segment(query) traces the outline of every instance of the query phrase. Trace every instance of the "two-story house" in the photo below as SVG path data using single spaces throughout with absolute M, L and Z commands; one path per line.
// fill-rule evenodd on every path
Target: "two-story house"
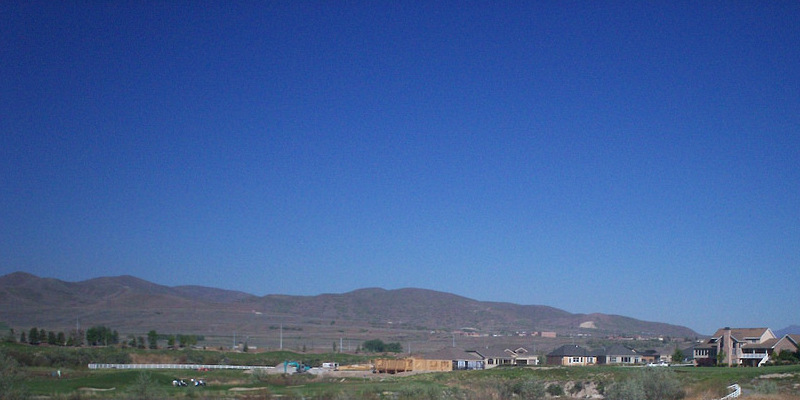
M 796 351 L 798 345 L 787 336 L 779 339 L 769 328 L 731 328 L 727 327 L 718 330 L 704 344 L 694 347 L 694 359 L 695 365 L 713 365 L 720 363 L 730 366 L 738 365 L 747 366 L 760 366 L 767 362 L 772 354 L 776 354 L 783 350 Z

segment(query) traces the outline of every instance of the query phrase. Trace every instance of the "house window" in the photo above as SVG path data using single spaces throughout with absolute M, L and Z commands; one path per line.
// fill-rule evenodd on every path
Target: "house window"
M 617 357 L 613 356 L 610 358 L 610 362 L 612 363 L 616 363 L 617 361 Z
M 579 363 L 581 362 L 581 358 L 579 357 L 572 357 L 572 363 Z
M 625 363 L 630 363 L 631 360 L 630 357 L 622 357 L 622 362 Z

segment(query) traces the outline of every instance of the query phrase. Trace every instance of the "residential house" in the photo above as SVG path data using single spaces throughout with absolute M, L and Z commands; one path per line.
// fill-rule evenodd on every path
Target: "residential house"
M 645 364 L 654 363 L 662 361 L 670 361 L 671 356 L 662 357 L 660 353 L 655 350 L 647 350 L 639 352 L 642 360 L 640 361 Z
M 452 370 L 466 370 L 485 369 L 485 361 L 483 356 L 474 351 L 461 349 L 454 347 L 447 347 L 435 352 L 427 353 L 423 356 L 418 358 L 429 360 L 449 360 L 452 364 Z
M 595 356 L 589 351 L 584 348 L 577 345 L 563 345 L 547 355 L 547 365 L 581 366 L 588 365 L 592 365 L 596 363 Z
M 616 344 L 603 349 L 596 353 L 596 364 L 638 364 L 642 363 L 642 356 L 634 350 L 622 345 Z
M 748 366 L 761 366 L 769 360 L 772 354 L 776 354 L 783 350 L 796 351 L 798 347 L 796 342 L 788 335 L 778 339 L 769 328 L 731 328 L 727 327 L 718 330 L 704 344 L 694 347 L 694 359 L 695 365 L 714 365 L 719 362 L 731 366 L 737 365 Z
M 537 356 L 533 354 L 523 347 L 494 346 L 491 346 L 474 351 L 484 357 L 486 368 L 492 368 L 501 365 L 537 365 L 539 361 Z

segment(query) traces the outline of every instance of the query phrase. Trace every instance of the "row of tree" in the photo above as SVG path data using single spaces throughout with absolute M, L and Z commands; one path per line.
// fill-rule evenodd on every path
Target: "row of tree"
M 118 331 L 105 326 L 101 325 L 92 327 L 85 331 L 76 329 L 67 333 L 60 331 L 49 331 L 35 327 L 20 333 L 19 342 L 33 345 L 46 344 L 57 346 L 81 346 L 85 343 L 91 346 L 104 346 L 117 345 L 121 343 Z M 127 346 L 144 349 L 144 348 L 157 349 L 159 341 L 166 341 L 168 347 L 184 347 L 197 345 L 199 341 L 205 339 L 201 336 L 180 334 L 159 334 L 154 329 L 148 332 L 147 337 L 129 335 L 127 341 L 122 343 L 123 347 Z M 13 342 L 17 341 L 15 331 L 11 328 L 4 341 Z
M 19 342 L 37 345 L 45 343 L 47 344 L 61 346 L 80 346 L 83 344 L 84 332 L 81 330 L 73 330 L 65 334 L 63 331 L 56 332 L 54 331 L 47 331 L 44 329 L 40 329 L 33 327 L 26 333 L 24 330 L 20 335 Z M 13 329 L 11 329 L 7 337 L 7 341 L 15 341 L 15 335 Z

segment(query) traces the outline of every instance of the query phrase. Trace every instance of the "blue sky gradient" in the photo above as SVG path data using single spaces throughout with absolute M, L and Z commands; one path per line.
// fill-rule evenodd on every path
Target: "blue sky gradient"
M 435 289 L 481 300 L 548 305 L 579 313 L 601 312 L 684 325 L 706 334 L 722 326 L 767 326 L 777 330 L 800 321 L 800 2 L 386 2 L 17 2 L 0 3 L 0 274 L 21 271 L 72 281 L 126 273 L 169 286 L 192 284 L 239 290 L 259 295 L 339 293 L 366 287 Z

